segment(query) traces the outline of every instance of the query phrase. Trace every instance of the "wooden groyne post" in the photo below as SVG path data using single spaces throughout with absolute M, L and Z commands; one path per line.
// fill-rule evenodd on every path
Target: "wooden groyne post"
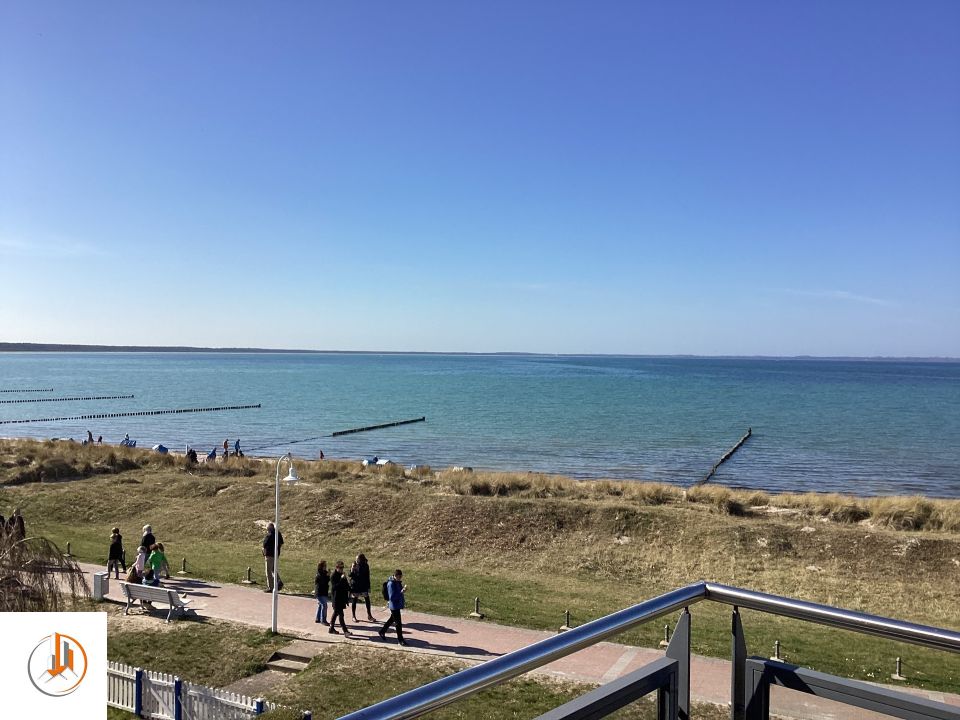
M 736 443 L 732 448 L 725 453 L 711 469 L 709 472 L 698 484 L 705 483 L 710 480 L 720 466 L 721 465 L 732 457 L 737 450 L 752 436 L 752 427 L 748 427 L 747 431 Z
M 397 421 L 374 425 L 332 432 L 330 437 L 335 437 L 350 434 L 403 425 L 421 422 L 425 422 L 425 415 L 418 418 Z

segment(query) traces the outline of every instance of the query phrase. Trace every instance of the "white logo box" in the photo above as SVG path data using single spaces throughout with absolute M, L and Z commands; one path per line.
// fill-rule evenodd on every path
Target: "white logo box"
M 0 684 L 3 688 L 5 710 L 17 711 L 9 717 L 68 718 L 72 720 L 101 719 L 106 717 L 107 687 L 107 614 L 100 612 L 77 612 L 42 613 L 0 613 Z

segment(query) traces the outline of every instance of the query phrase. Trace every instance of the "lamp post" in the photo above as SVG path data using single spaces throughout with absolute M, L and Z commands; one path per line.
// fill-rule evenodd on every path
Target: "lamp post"
M 289 485 L 293 485 L 299 480 L 292 462 L 292 455 L 288 453 L 279 458 L 276 470 L 275 493 L 275 511 L 273 553 L 272 604 L 272 631 L 275 635 L 278 631 L 278 595 L 279 591 L 278 584 L 279 572 L 278 568 L 279 556 L 280 521 L 280 468 L 283 461 L 288 460 L 288 475 L 285 479 Z

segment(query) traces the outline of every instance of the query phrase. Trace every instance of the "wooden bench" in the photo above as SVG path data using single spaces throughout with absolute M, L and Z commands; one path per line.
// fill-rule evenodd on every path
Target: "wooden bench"
M 182 615 L 186 611 L 190 600 L 185 600 L 173 589 L 156 586 L 150 586 L 119 582 L 127 602 L 124 614 L 127 615 L 130 608 L 136 600 L 149 603 L 164 603 L 169 605 L 169 611 L 165 622 L 169 622 L 174 611 L 176 608 Z

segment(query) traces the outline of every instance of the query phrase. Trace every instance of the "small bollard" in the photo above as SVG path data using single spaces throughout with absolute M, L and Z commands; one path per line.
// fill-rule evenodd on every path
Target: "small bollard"
M 186 562 L 186 557 L 182 558 L 182 566 L 180 572 L 179 570 L 177 574 L 184 575 L 188 574 Z
M 771 660 L 780 661 L 781 659 L 780 653 L 781 649 L 781 644 L 778 638 L 774 644 L 774 655 L 770 658 Z
M 664 624 L 664 638 L 659 643 L 659 648 L 665 648 L 669 647 L 670 639 L 670 628 L 668 624 Z
M 71 550 L 71 543 L 68 541 L 66 544 L 66 550 L 65 557 L 72 557 Z
M 902 675 L 902 664 L 901 657 L 897 657 L 895 663 L 895 673 L 891 675 L 891 679 L 899 681 L 904 681 L 908 678 Z
M 252 580 L 251 575 L 252 571 L 251 567 L 247 567 L 246 572 L 246 579 L 242 580 L 242 584 L 256 584 L 256 581 Z
M 475 599 L 474 611 L 470 613 L 468 617 L 471 617 L 481 619 L 485 617 L 480 611 L 480 600 L 478 596 Z
M 565 612 L 564 617 L 565 617 L 564 624 L 559 628 L 559 632 L 564 632 L 568 631 L 572 628 L 570 624 L 570 612 L 568 608 Z

